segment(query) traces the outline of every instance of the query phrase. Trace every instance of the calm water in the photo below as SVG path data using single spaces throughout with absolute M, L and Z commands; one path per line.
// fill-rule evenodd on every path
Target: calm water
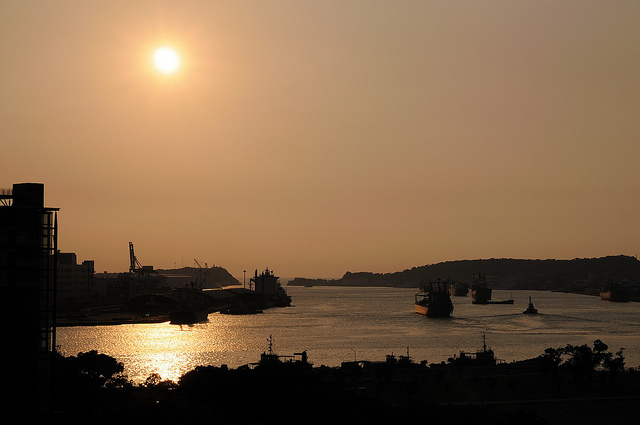
M 562 293 L 494 290 L 493 300 L 515 298 L 514 305 L 472 305 L 470 297 L 452 297 L 454 304 L 453 317 L 446 319 L 430 319 L 416 315 L 413 309 L 413 289 L 381 288 L 363 288 L 291 287 L 287 289 L 293 300 L 293 307 L 269 309 L 262 314 L 242 316 L 211 314 L 208 322 L 191 326 L 180 326 L 167 323 L 153 324 L 58 328 L 57 339 L 61 351 L 67 355 L 94 350 L 114 357 L 125 365 L 125 372 L 132 381 L 140 382 L 153 373 L 158 373 L 165 379 L 178 380 L 181 375 L 199 365 L 227 365 L 232 368 L 257 361 L 261 353 L 267 349 L 269 335 L 273 336 L 275 351 L 282 356 L 308 349 L 310 361 L 317 365 L 336 366 L 347 360 L 384 360 L 386 354 L 406 355 L 407 349 L 415 361 L 426 360 L 430 363 L 444 361 L 460 350 L 474 350 L 481 347 L 483 333 L 499 359 L 509 361 L 530 358 L 542 354 L 545 348 L 587 344 L 591 345 L 596 338 L 604 341 L 613 353 L 623 346 L 628 367 L 638 367 L 640 363 L 640 303 L 609 303 L 594 297 Z M 539 315 L 523 315 L 530 294 L 538 311 Z

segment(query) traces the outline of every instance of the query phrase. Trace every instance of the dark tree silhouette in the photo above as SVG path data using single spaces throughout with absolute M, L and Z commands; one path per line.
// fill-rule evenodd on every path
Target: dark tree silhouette
M 620 348 L 616 353 L 615 358 L 610 354 L 604 359 L 603 364 L 605 370 L 609 372 L 611 377 L 612 382 L 614 382 L 619 373 L 623 371 L 625 366 L 625 359 L 623 354 L 624 348 Z
M 540 363 L 540 367 L 542 376 L 546 379 L 550 374 L 554 378 L 557 376 L 560 364 L 562 363 L 562 356 L 564 353 L 564 348 L 553 349 L 555 348 L 546 348 L 544 354 L 539 357 Z
M 580 346 L 567 345 L 563 351 L 570 356 L 563 364 L 574 377 L 576 381 L 582 380 L 586 377 L 590 380 L 597 367 L 603 365 L 606 359 L 612 356 L 607 352 L 608 348 L 607 344 L 598 339 L 594 341 L 592 348 L 585 344 Z

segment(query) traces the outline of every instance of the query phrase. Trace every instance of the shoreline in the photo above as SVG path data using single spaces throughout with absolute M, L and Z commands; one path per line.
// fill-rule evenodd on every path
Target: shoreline
M 56 321 L 56 327 L 70 327 L 93 326 L 105 326 L 129 324 L 148 324 L 169 322 L 169 318 L 167 315 L 157 316 L 141 317 L 133 315 L 128 315 L 121 313 L 117 314 L 97 314 L 93 317 L 89 316 L 85 318 L 69 318 L 59 317 Z

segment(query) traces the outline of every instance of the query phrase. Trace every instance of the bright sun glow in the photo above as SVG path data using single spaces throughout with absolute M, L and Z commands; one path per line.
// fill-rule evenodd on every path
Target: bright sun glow
M 180 66 L 180 57 L 177 52 L 173 49 L 168 47 L 162 47 L 155 50 L 153 57 L 153 62 L 157 70 L 162 73 L 167 74 L 171 74 L 177 71 Z

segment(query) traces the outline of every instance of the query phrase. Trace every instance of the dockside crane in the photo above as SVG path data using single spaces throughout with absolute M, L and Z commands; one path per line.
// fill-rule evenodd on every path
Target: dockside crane
M 136 257 L 134 251 L 134 246 L 132 242 L 129 242 L 130 264 L 130 268 L 129 272 L 132 274 L 138 274 L 142 271 L 142 266 Z
M 129 269 L 130 274 L 143 275 L 148 275 L 154 271 L 152 266 L 142 266 L 138 260 L 134 252 L 134 246 L 132 242 L 129 242 L 130 264 L 130 271 Z
M 206 280 L 208 271 L 207 264 L 206 262 L 205 264 L 204 271 L 203 273 L 203 268 L 196 258 L 194 261 L 198 267 L 200 273 L 200 277 L 196 283 L 195 281 L 194 288 L 197 289 L 202 289 Z

